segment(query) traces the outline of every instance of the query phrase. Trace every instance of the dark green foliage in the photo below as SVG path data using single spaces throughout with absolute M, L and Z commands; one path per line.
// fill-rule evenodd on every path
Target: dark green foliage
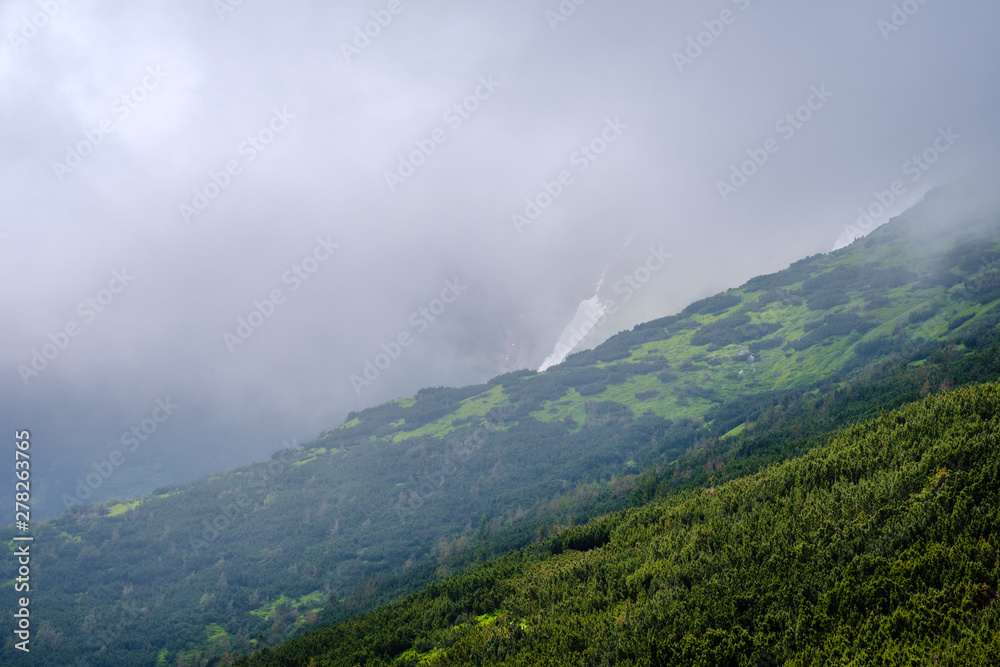
M 962 276 L 946 268 L 938 268 L 923 278 L 917 285 L 924 289 L 931 289 L 935 287 L 942 287 L 949 288 L 964 281 Z
M 714 402 L 722 402 L 716 390 L 704 387 L 695 382 L 687 382 L 678 393 L 679 398 L 699 398 Z
M 789 343 L 788 347 L 800 351 L 822 342 L 831 337 L 848 335 L 853 332 L 864 334 L 874 328 L 875 324 L 853 313 L 838 313 L 825 316 L 821 322 L 800 339 Z
M 581 365 L 563 363 L 551 368 L 542 374 L 523 375 L 516 377 L 507 376 L 503 383 L 504 390 L 512 402 L 520 403 L 529 399 L 536 404 L 559 399 L 568 389 L 576 389 L 581 395 L 588 396 L 603 392 L 608 386 L 624 383 L 628 378 L 636 375 L 656 373 L 669 366 L 663 356 L 654 356 L 642 361 L 615 363 L 605 366 Z
M 941 303 L 935 302 L 926 307 L 912 311 L 908 317 L 908 321 L 912 324 L 918 324 L 926 321 L 936 316 L 941 308 Z
M 961 316 L 949 321 L 948 326 L 948 331 L 953 331 L 961 326 L 961 325 L 975 317 L 975 314 L 970 314 Z
M 987 303 L 1000 297 L 1000 293 L 989 299 L 989 294 L 995 291 L 997 286 L 992 275 L 996 270 L 998 259 L 996 252 L 993 248 L 996 239 L 985 237 L 974 240 L 965 240 L 956 242 L 950 251 L 944 252 L 921 284 L 925 287 L 943 286 L 949 288 L 964 282 L 962 286 L 963 298 L 971 299 L 978 295 L 985 300 L 980 303 Z M 978 274 L 973 277 L 967 274 Z
M 1000 298 L 1000 271 L 994 271 L 990 273 L 985 273 L 975 277 L 965 282 L 962 287 L 966 297 L 984 305 L 992 302 Z
M 349 413 L 347 421 L 357 419 L 361 422 L 353 429 L 350 440 L 361 434 L 374 437 L 385 437 L 395 430 L 389 425 L 402 419 L 410 430 L 436 420 L 452 411 L 462 400 L 481 393 L 486 387 L 481 385 L 458 388 L 447 388 L 443 387 L 422 389 L 416 396 L 416 403 L 410 407 L 404 407 L 395 402 L 383 404 L 357 412 Z M 325 441 L 317 443 L 317 446 L 341 446 L 335 442 L 343 444 L 341 434 L 334 432 L 328 432 L 329 437 Z
M 875 230 L 866 237 L 864 241 L 865 247 L 871 247 L 892 241 L 898 239 L 898 234 L 889 228 L 885 227 L 880 227 Z
M 756 353 L 781 347 L 785 343 L 785 338 L 781 336 L 777 336 L 775 337 L 749 343 L 747 347 L 752 352 Z
M 850 295 L 845 291 L 833 289 L 822 290 L 812 293 L 807 300 L 808 309 L 819 311 L 828 310 L 832 308 L 850 303 Z
M 752 323 L 750 317 L 745 313 L 740 312 L 705 325 L 693 334 L 691 341 L 692 345 L 699 346 L 708 345 L 725 346 L 762 338 L 781 329 L 781 325 L 774 323 Z
M 736 479 L 756 472 L 765 466 L 797 456 L 825 442 L 831 432 L 916 400 L 937 388 L 1000 381 L 1000 332 L 994 331 L 986 346 L 957 356 L 951 347 L 925 344 L 899 350 L 883 362 L 865 367 L 863 378 L 849 381 L 843 386 L 828 382 L 817 387 L 817 393 L 793 390 L 769 392 L 741 397 L 709 410 L 714 434 L 718 436 L 743 423 L 752 424 L 737 437 L 714 441 L 683 456 L 671 466 L 665 466 L 654 474 L 645 473 L 643 482 L 648 494 L 636 499 L 644 503 L 657 493 L 664 494 L 680 488 L 698 488 L 712 482 Z M 921 368 L 909 366 L 914 356 L 928 360 Z
M 598 382 L 591 383 L 576 387 L 577 390 L 580 395 L 586 397 L 593 396 L 604 392 L 608 386 L 606 383 Z
M 723 293 L 693 303 L 681 311 L 681 315 L 687 315 L 687 316 L 700 314 L 707 315 L 713 315 L 718 314 L 742 303 L 742 298 L 739 294 Z
M 885 291 L 906 285 L 917 280 L 918 276 L 915 271 L 904 267 L 881 268 L 878 264 L 871 264 L 863 267 L 858 272 L 860 285 L 864 285 L 866 281 L 869 288 Z
M 312 447 L 226 477 L 179 487 L 175 496 L 152 499 L 118 517 L 102 517 L 96 508 L 79 508 L 41 528 L 35 563 L 47 575 L 45 588 L 37 593 L 37 602 L 49 610 L 45 617 L 63 633 L 64 645 L 94 664 L 151 664 L 161 646 L 173 652 L 204 636 L 206 624 L 216 623 L 234 637 L 244 628 L 276 644 L 297 629 L 280 615 L 266 620 L 248 613 L 283 596 L 292 600 L 325 588 L 334 592 L 321 617 L 328 621 L 341 620 L 430 581 L 435 576 L 436 543 L 445 535 L 452 544 L 464 534 L 488 556 L 528 544 L 551 498 L 568 497 L 561 511 L 581 519 L 625 504 L 625 497 L 614 498 L 600 481 L 625 472 L 631 458 L 648 464 L 668 451 L 675 457 L 691 444 L 685 430 L 659 418 L 635 418 L 625 406 L 600 401 L 588 407 L 588 425 L 571 435 L 572 423 L 543 424 L 526 417 L 523 406 L 495 407 L 496 426 L 477 430 L 467 427 L 446 439 L 414 438 L 399 444 L 354 442 L 339 454 L 322 454 L 317 465 L 292 465 L 309 457 Z M 104 659 L 84 647 L 83 622 L 92 610 L 98 626 L 118 628 Z M 148 611 L 124 624 L 118 623 L 122 588 L 135 587 L 129 598 Z M 464 527 L 484 514 L 496 526 L 478 541 Z M 324 438 L 324 446 L 346 441 L 338 430 Z M 413 556 L 416 562 L 404 571 L 403 564 Z M 575 491 L 597 483 L 583 496 Z
M 612 521 L 597 519 L 584 526 L 566 530 L 549 540 L 548 544 L 551 555 L 557 555 L 569 550 L 584 552 L 593 549 L 603 547 L 611 541 Z
M 697 321 L 681 319 L 678 315 L 657 320 L 655 326 L 645 325 L 637 325 L 633 330 L 619 333 L 613 336 L 596 348 L 573 353 L 555 368 L 562 369 L 585 367 L 600 363 L 608 363 L 628 358 L 633 350 L 646 343 L 669 339 L 677 332 L 700 326 Z M 669 324 L 669 330 L 662 327 Z
M 308 634 L 277 649 L 236 663 L 244 666 L 339 665 L 415 665 L 422 653 L 431 665 L 624 665 L 893 664 L 994 665 L 1000 652 L 1000 386 L 988 385 L 942 395 L 852 428 L 806 456 L 747 478 L 691 494 L 682 494 L 562 532 L 539 545 L 476 568 L 356 620 Z
M 633 340 L 647 342 L 667 339 L 675 333 L 701 326 L 697 321 L 678 314 L 635 325 L 631 331 L 638 336 Z M 656 336 L 651 338 L 646 336 Z
M 420 390 L 416 396 L 416 402 L 412 407 L 404 408 L 403 415 L 407 428 L 411 430 L 436 420 L 452 411 L 461 401 L 484 392 L 485 386 L 470 386 L 457 389 L 440 387 Z
M 514 383 L 521 378 L 535 376 L 539 374 L 533 370 L 523 369 L 495 377 L 488 381 L 487 386 L 491 387 L 498 384 L 506 386 Z
M 795 262 L 787 269 L 778 273 L 755 277 L 745 283 L 742 288 L 748 291 L 771 290 L 787 286 L 810 278 L 815 266 L 824 255 L 817 254 Z
M 804 281 L 800 293 L 805 297 L 810 310 L 827 310 L 836 306 L 847 304 L 851 301 L 851 292 L 858 293 L 868 289 L 883 292 L 917 280 L 916 272 L 902 267 L 884 267 L 878 263 L 869 263 L 862 266 L 836 266 L 831 270 L 816 275 Z
M 657 378 L 664 384 L 669 384 L 674 382 L 679 378 L 676 374 L 670 371 L 665 371 L 657 374 Z
M 744 308 L 745 312 L 758 312 L 764 310 L 770 303 L 780 303 L 795 306 L 801 305 L 803 301 L 802 297 L 794 292 L 776 288 L 768 290 L 755 301 L 751 301 L 746 304 Z
M 590 366 L 596 363 L 615 361 L 629 357 L 632 348 L 638 345 L 630 336 L 621 338 L 614 336 L 596 349 L 577 352 L 570 355 L 560 366 L 565 368 Z
M 777 405 L 802 395 L 800 390 L 779 391 L 762 392 L 738 397 L 721 405 L 713 406 L 706 414 L 706 419 L 711 420 L 716 433 L 725 433 L 744 423 L 757 421 L 763 413 Z
M 975 272 L 981 268 L 990 264 L 998 259 L 992 249 L 992 245 L 995 241 L 988 238 L 980 238 L 976 239 L 965 239 L 956 241 L 952 249 L 944 254 L 938 266 L 945 268 L 956 268 L 961 272 L 966 274 Z
M 898 345 L 893 339 L 885 336 L 857 343 L 854 347 L 855 354 L 860 358 L 866 360 L 886 355 L 897 349 Z

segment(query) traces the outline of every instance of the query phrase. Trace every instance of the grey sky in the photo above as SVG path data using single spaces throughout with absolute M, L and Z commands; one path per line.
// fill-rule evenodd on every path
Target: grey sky
M 538 367 L 606 269 L 605 292 L 621 306 L 589 343 L 815 252 L 828 252 L 867 206 L 897 178 L 906 182 L 905 205 L 926 188 L 965 173 L 996 153 L 1000 6 L 972 0 L 895 3 L 917 12 L 889 33 L 895 5 L 887 0 L 807 3 L 718 0 L 702 4 L 588 0 L 551 27 L 560 2 L 398 2 L 389 21 L 349 63 L 341 47 L 390 2 L 244 2 L 220 19 L 212 0 L 48 4 L 51 19 L 33 1 L 11 0 L 0 6 L 0 94 L 3 216 L 0 220 L 3 420 L 8 428 L 34 428 L 50 455 L 37 478 L 53 508 L 68 483 L 117 446 L 118 435 L 148 416 L 158 398 L 171 395 L 183 406 L 117 474 L 124 488 L 184 478 L 264 455 L 294 437 L 306 439 L 339 422 L 347 412 L 434 385 L 471 383 L 517 367 Z M 672 258 L 626 301 L 613 287 L 662 245 Z M 223 338 L 278 288 L 284 300 L 232 353 Z M 770 140 L 777 150 L 724 202 L 717 185 Z M 412 340 L 360 394 L 350 380 L 402 333 Z M 73 321 L 80 330 L 26 385 L 19 370 Z M 959 137 L 914 181 L 903 164 L 930 147 L 947 127 Z M 91 322 L 77 304 L 96 298 L 122 268 L 135 277 Z M 448 279 L 468 287 L 422 330 L 410 315 L 435 308 Z M 390 189 L 384 174 L 417 149 L 435 147 L 403 182 Z M 824 87 L 829 93 L 789 135 L 775 124 Z M 54 166 L 91 133 L 101 141 L 70 173 Z M 511 219 L 547 192 L 553 203 L 519 233 Z M 194 189 L 214 193 L 212 176 L 224 188 L 186 223 L 180 205 L 195 206 Z M 286 272 L 317 256 L 316 271 L 295 290 Z M 701 32 L 702 52 L 678 68 L 677 58 Z M 340 247 L 314 256 L 319 237 Z M 617 129 L 614 143 L 599 139 L 611 122 Z M 585 144 L 604 152 L 583 158 Z

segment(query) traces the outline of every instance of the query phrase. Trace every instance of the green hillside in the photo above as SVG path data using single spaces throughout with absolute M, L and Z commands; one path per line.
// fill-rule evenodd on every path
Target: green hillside
M 78 506 L 38 527 L 33 565 L 40 573 L 36 601 L 45 611 L 28 664 L 177 664 L 195 664 L 280 643 L 314 626 L 346 620 L 471 565 L 531 544 L 541 534 L 671 494 L 688 493 L 744 477 L 826 443 L 833 431 L 947 388 L 1000 379 L 996 344 L 1000 304 L 1000 206 L 983 207 L 968 213 L 969 188 L 956 185 L 841 251 L 805 259 L 786 269 L 689 306 L 676 315 L 634 327 L 542 374 L 522 370 L 474 387 L 433 389 L 349 415 L 345 423 L 299 448 L 276 453 L 271 460 L 102 506 Z M 4 603 L 14 595 L 11 580 L 1 588 Z
M 795 460 L 725 485 L 676 496 L 567 530 L 541 544 L 434 585 L 420 593 L 345 624 L 320 630 L 237 665 L 399 666 L 500 665 L 997 665 L 1000 651 L 1000 385 L 989 384 L 941 394 L 840 433 L 831 442 Z

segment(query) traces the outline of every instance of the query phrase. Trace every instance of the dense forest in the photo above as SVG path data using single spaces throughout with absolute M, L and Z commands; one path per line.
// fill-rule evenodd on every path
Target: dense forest
M 242 666 L 591 665 L 736 665 L 885 664 L 996 665 L 1000 657 L 1000 384 L 988 384 L 946 392 L 850 428 L 805 455 L 759 473 L 695 492 L 671 494 L 641 507 L 604 517 L 582 527 L 568 528 L 534 546 L 470 570 L 357 619 L 307 634 L 273 651 L 267 649 L 235 663 Z
M 637 326 L 542 373 L 521 370 L 473 387 L 424 389 L 416 395 L 349 414 L 344 424 L 297 448 L 276 452 L 271 459 L 186 484 L 158 488 L 151 497 L 69 508 L 63 516 L 39 524 L 33 564 L 39 582 L 35 600 L 45 611 L 28 664 L 210 664 L 282 644 L 317 627 L 353 628 L 353 619 L 430 586 L 446 586 L 559 551 L 603 552 L 579 548 L 625 517 L 705 499 L 823 450 L 838 431 L 878 418 L 883 412 L 969 385 L 1000 381 L 1000 215 L 941 216 L 936 204 L 950 195 L 936 192 L 926 203 L 843 250 L 800 260 L 784 271 L 752 279 L 739 288 L 691 304 L 677 314 Z M 450 619 L 453 635 L 511 631 L 510 608 L 469 609 Z M 371 657 L 422 660 L 446 646 L 444 635 L 401 635 Z M 791 646 L 755 625 L 744 630 L 767 645 L 757 660 L 781 662 Z M 12 573 L 0 571 L 4 604 L 13 596 Z M 488 599 L 505 601 L 501 585 Z

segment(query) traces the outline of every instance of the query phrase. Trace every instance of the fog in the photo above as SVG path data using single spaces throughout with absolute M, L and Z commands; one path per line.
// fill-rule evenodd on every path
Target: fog
M 812 254 L 841 246 L 915 203 L 927 189 L 962 176 L 996 155 L 1000 46 L 994 38 L 1000 6 L 974 1 L 793 3 L 729 0 L 683 3 L 575 1 L 442 3 L 431 0 L 328 3 L 190 0 L 91 3 L 11 0 L 0 6 L 1 169 L 0 306 L 4 315 L 0 415 L 6 431 L 32 429 L 36 510 L 51 515 L 116 451 L 125 455 L 85 501 L 129 495 L 265 457 L 286 442 L 303 442 L 342 422 L 347 413 L 429 387 L 482 382 L 499 373 L 548 364 L 599 296 L 601 324 L 571 344 L 588 347 L 619 331 Z

